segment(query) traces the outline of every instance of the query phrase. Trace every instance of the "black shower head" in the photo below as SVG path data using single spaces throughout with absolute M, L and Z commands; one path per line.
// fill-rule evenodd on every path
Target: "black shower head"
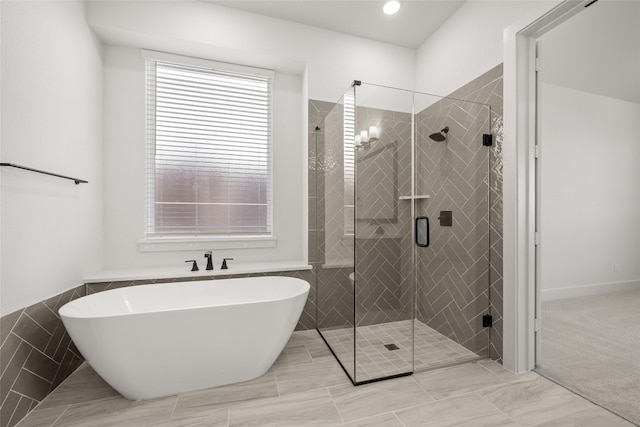
M 428 135 L 430 136 L 428 137 L 437 142 L 441 142 L 446 140 L 447 134 L 449 130 L 449 126 L 446 126 L 439 132 Z

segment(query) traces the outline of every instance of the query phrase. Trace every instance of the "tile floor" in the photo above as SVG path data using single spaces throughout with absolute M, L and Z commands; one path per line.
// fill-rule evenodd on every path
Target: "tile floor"
M 18 427 L 77 426 L 89 427 L 124 426 L 140 427 L 255 426 L 462 426 L 604 426 L 611 427 L 632 425 L 622 419 L 534 373 L 515 376 L 492 361 L 480 361 L 356 387 L 353 387 L 315 330 L 294 333 L 278 360 L 265 376 L 248 382 L 224 386 L 147 401 L 128 401 L 117 394 L 86 364 L 82 366 L 20 423 Z
M 395 375 L 412 371 L 416 372 L 480 359 L 478 355 L 426 325 L 418 320 L 404 320 L 361 327 L 357 327 L 357 334 L 354 365 L 354 353 L 353 328 L 346 328 L 327 330 L 322 331 L 324 337 L 352 377 L 358 382 Z M 388 344 L 394 344 L 399 348 L 391 351 L 384 346 Z M 411 336 L 415 336 L 415 341 L 412 352 Z

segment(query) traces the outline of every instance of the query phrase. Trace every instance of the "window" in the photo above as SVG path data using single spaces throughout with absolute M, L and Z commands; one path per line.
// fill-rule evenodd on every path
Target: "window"
M 224 236 L 270 235 L 272 231 L 271 100 L 271 74 L 262 70 L 254 75 L 244 67 L 225 68 L 197 60 L 197 65 L 178 63 L 164 60 L 167 55 L 153 58 L 145 51 L 146 62 L 147 120 L 147 237 Z
M 354 226 L 354 213 L 355 167 L 355 143 L 354 139 L 355 131 L 355 97 L 353 93 L 346 93 L 343 100 L 344 104 L 344 126 L 343 130 L 344 146 L 344 235 L 353 235 L 355 231 Z

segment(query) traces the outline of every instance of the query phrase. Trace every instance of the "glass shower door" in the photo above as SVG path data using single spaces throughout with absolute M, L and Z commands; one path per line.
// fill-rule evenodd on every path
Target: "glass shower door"
M 413 373 L 413 314 L 415 281 L 414 250 L 412 235 L 413 214 L 412 183 L 413 92 L 363 83 L 356 87 L 356 105 L 354 165 L 354 201 L 355 311 L 355 382 L 361 383 Z
M 486 327 L 491 312 L 489 277 L 490 254 L 489 199 L 489 164 L 491 147 L 483 144 L 490 142 L 483 136 L 490 133 L 490 107 L 484 104 L 450 98 L 440 98 L 423 94 L 416 94 L 416 115 L 415 176 L 416 194 L 425 195 L 415 205 L 415 216 L 429 218 L 430 243 L 428 247 L 419 247 L 416 252 L 417 287 L 415 329 L 415 371 L 456 364 L 489 356 L 490 328 Z
M 353 224 L 353 165 L 354 89 L 352 86 L 330 110 L 316 128 L 315 132 L 316 142 L 314 163 L 316 180 L 316 259 L 317 263 L 316 278 L 316 310 L 317 328 L 340 364 L 352 381 L 355 377 L 355 316 Z
M 485 135 L 490 133 L 490 108 L 483 104 L 358 82 L 353 85 L 316 128 L 316 206 L 317 316 L 318 330 L 351 380 L 356 385 L 478 359 L 489 355 L 490 285 L 489 169 L 491 148 Z

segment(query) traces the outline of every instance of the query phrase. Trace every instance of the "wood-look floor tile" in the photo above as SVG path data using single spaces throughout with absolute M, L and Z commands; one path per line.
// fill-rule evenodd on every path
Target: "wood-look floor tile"
M 294 331 L 285 347 L 293 347 L 302 345 L 311 344 L 324 343 L 318 332 L 314 329 L 312 330 L 298 331 Z
M 35 409 L 19 422 L 16 427 L 49 427 L 53 425 L 67 409 L 70 406 L 61 406 L 45 409 Z
M 57 388 L 42 401 L 37 409 L 43 409 L 63 405 L 68 405 L 72 403 L 76 403 L 87 402 L 95 400 L 116 397 L 120 397 L 119 393 L 106 383 L 88 364 L 84 364 L 71 375 Z
M 343 384 L 350 384 L 349 380 L 334 358 L 309 364 L 291 366 L 275 369 L 276 378 L 280 395 L 288 394 L 307 391 Z
M 275 369 L 289 366 L 305 364 L 314 362 L 307 349 L 304 345 L 298 345 L 300 346 L 286 347 L 285 348 L 274 363 L 271 369 Z
M 615 427 L 633 427 L 633 424 L 614 414 L 606 410 L 595 405 L 589 408 L 559 419 L 536 425 L 536 427 Z
M 503 384 L 506 382 L 488 370 L 476 363 L 468 363 L 462 365 L 420 373 L 414 374 L 413 378 L 419 384 L 433 397 L 437 400 L 455 396 L 475 391 L 497 385 Z
M 154 427 L 169 419 L 177 398 L 176 396 L 146 401 L 132 401 L 119 397 L 88 402 L 71 405 L 55 423 L 53 427 L 108 427 L 119 426 Z
M 345 427 L 405 427 L 396 416 L 392 413 L 388 413 L 386 414 L 378 415 L 373 417 L 369 417 L 351 422 L 344 424 Z
M 535 374 L 527 380 L 510 383 L 503 386 L 478 392 L 481 396 L 517 422 L 524 426 L 532 426 L 566 417 L 591 407 L 591 403 L 567 390 Z
M 278 396 L 275 375 L 272 371 L 256 379 L 250 381 L 222 386 L 208 389 L 185 393 L 179 395 L 177 404 L 173 413 L 172 419 L 185 419 L 215 415 L 220 409 L 227 408 L 252 400 L 271 397 Z
M 408 427 L 415 426 L 450 427 L 457 426 L 480 427 L 518 427 L 516 423 L 479 396 L 471 394 L 442 400 L 417 406 L 396 412 L 396 416 L 402 421 L 403 425 Z
M 210 415 L 201 418 L 195 417 L 184 419 L 172 419 L 159 423 L 155 427 L 228 427 L 228 417 L 229 409 L 227 408 L 217 410 Z
M 338 410 L 345 422 L 398 410 L 432 401 L 434 400 L 410 377 L 403 377 L 354 387 L 352 384 L 332 387 L 329 390 Z
M 476 363 L 489 371 L 506 382 L 511 382 L 530 379 L 532 375 L 538 375 L 531 372 L 516 374 L 510 371 L 505 368 L 499 363 L 493 360 L 481 360 Z
M 305 345 L 311 356 L 314 362 L 317 361 L 322 360 L 326 358 L 332 358 L 333 360 L 333 355 L 324 341 L 319 342 L 307 344 Z
M 262 399 L 254 402 L 230 408 L 229 426 L 325 426 L 340 425 L 342 421 L 326 389 L 321 389 L 308 392 L 300 393 L 269 399 Z

